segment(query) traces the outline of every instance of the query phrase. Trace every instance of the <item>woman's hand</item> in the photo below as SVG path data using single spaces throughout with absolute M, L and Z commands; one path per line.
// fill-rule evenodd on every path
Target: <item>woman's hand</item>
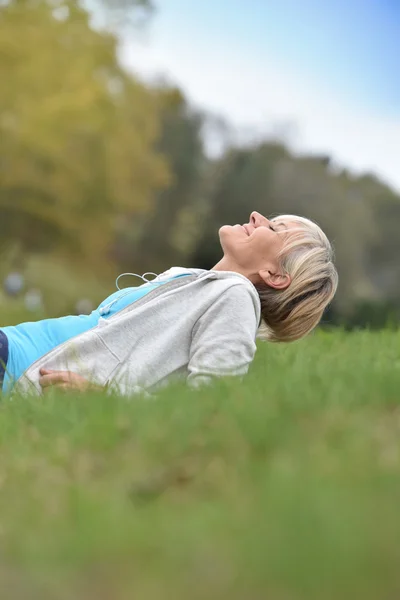
M 41 368 L 40 371 L 41 378 L 40 376 L 39 382 L 44 393 L 48 392 L 52 388 L 60 389 L 66 391 L 79 391 L 81 392 L 95 390 L 104 390 L 101 386 L 92 383 L 80 375 L 69 371 L 60 371 Z

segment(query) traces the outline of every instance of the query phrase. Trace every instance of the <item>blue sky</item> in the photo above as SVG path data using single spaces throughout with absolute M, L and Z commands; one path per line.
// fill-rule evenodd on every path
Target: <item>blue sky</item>
M 155 31 L 167 29 L 175 35 L 182 35 L 192 40 L 210 38 L 222 45 L 226 43 L 245 47 L 268 61 L 277 56 L 307 73 L 327 82 L 331 86 L 339 87 L 350 97 L 372 106 L 400 113 L 400 1 L 390 0 L 337 0 L 328 2 L 314 0 L 185 0 L 159 0 L 159 23 L 155 23 Z
M 299 151 L 328 151 L 341 163 L 357 171 L 372 170 L 400 190 L 400 171 L 396 157 L 400 157 L 400 0 L 215 0 L 158 0 L 158 9 L 146 35 L 140 40 L 126 40 L 121 55 L 124 63 L 144 77 L 151 78 L 161 74 L 180 85 L 194 104 L 225 117 L 237 130 L 246 129 L 262 134 L 271 130 L 273 123 L 293 123 L 293 147 Z

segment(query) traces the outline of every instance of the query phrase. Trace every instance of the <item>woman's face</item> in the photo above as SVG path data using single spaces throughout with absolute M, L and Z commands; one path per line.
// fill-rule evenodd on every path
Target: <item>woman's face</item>
M 262 280 L 273 287 L 280 288 L 287 287 L 290 282 L 290 278 L 282 272 L 280 266 L 279 255 L 282 250 L 286 237 L 285 232 L 296 226 L 293 222 L 286 223 L 278 219 L 271 221 L 254 210 L 250 215 L 249 222 L 242 225 L 226 226 L 221 227 L 219 231 L 220 242 L 224 253 L 223 261 L 231 270 L 235 270 L 243 274 L 256 284 Z

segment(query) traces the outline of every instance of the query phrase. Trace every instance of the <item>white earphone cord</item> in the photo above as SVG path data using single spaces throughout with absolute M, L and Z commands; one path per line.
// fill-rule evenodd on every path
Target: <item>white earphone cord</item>
M 135 276 L 140 278 L 141 279 L 146 283 L 150 284 L 154 281 L 152 280 L 148 280 L 145 276 L 149 274 L 155 275 L 155 279 L 159 276 L 155 273 L 151 272 L 146 272 L 142 275 L 141 275 L 134 273 L 124 273 L 119 275 L 116 279 L 115 283 L 118 291 L 122 291 L 124 288 L 121 289 L 118 284 L 119 279 L 124 276 L 129 275 Z M 103 307 L 99 310 L 101 315 L 108 314 L 112 305 L 116 303 L 121 297 L 117 298 L 116 298 L 108 304 Z
M 116 279 L 115 283 L 118 290 L 120 290 L 118 283 L 119 279 L 124 276 L 128 275 L 135 276 L 140 278 L 145 282 L 150 284 L 154 280 L 149 280 L 144 277 L 148 274 L 151 274 L 155 276 L 155 279 L 159 275 L 153 272 L 146 272 L 142 275 L 141 275 L 134 273 L 124 273 L 119 275 Z

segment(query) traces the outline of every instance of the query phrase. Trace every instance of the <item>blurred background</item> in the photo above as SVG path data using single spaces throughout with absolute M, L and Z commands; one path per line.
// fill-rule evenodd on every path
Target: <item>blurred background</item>
M 321 2 L 316 0 L 204 0 L 200 2 L 180 0 L 43 0 L 0 0 L 0 230 L 1 326 L 46 317 L 89 312 L 115 288 L 114 280 L 120 272 L 162 271 L 174 265 L 210 268 L 221 258 L 217 230 L 223 224 L 245 223 L 253 209 L 270 216 L 292 212 L 316 220 L 334 243 L 340 277 L 339 291 L 325 322 L 348 327 L 379 327 L 400 322 L 400 58 L 400 4 L 386 0 Z M 137 285 L 138 280 L 126 278 L 122 285 Z

